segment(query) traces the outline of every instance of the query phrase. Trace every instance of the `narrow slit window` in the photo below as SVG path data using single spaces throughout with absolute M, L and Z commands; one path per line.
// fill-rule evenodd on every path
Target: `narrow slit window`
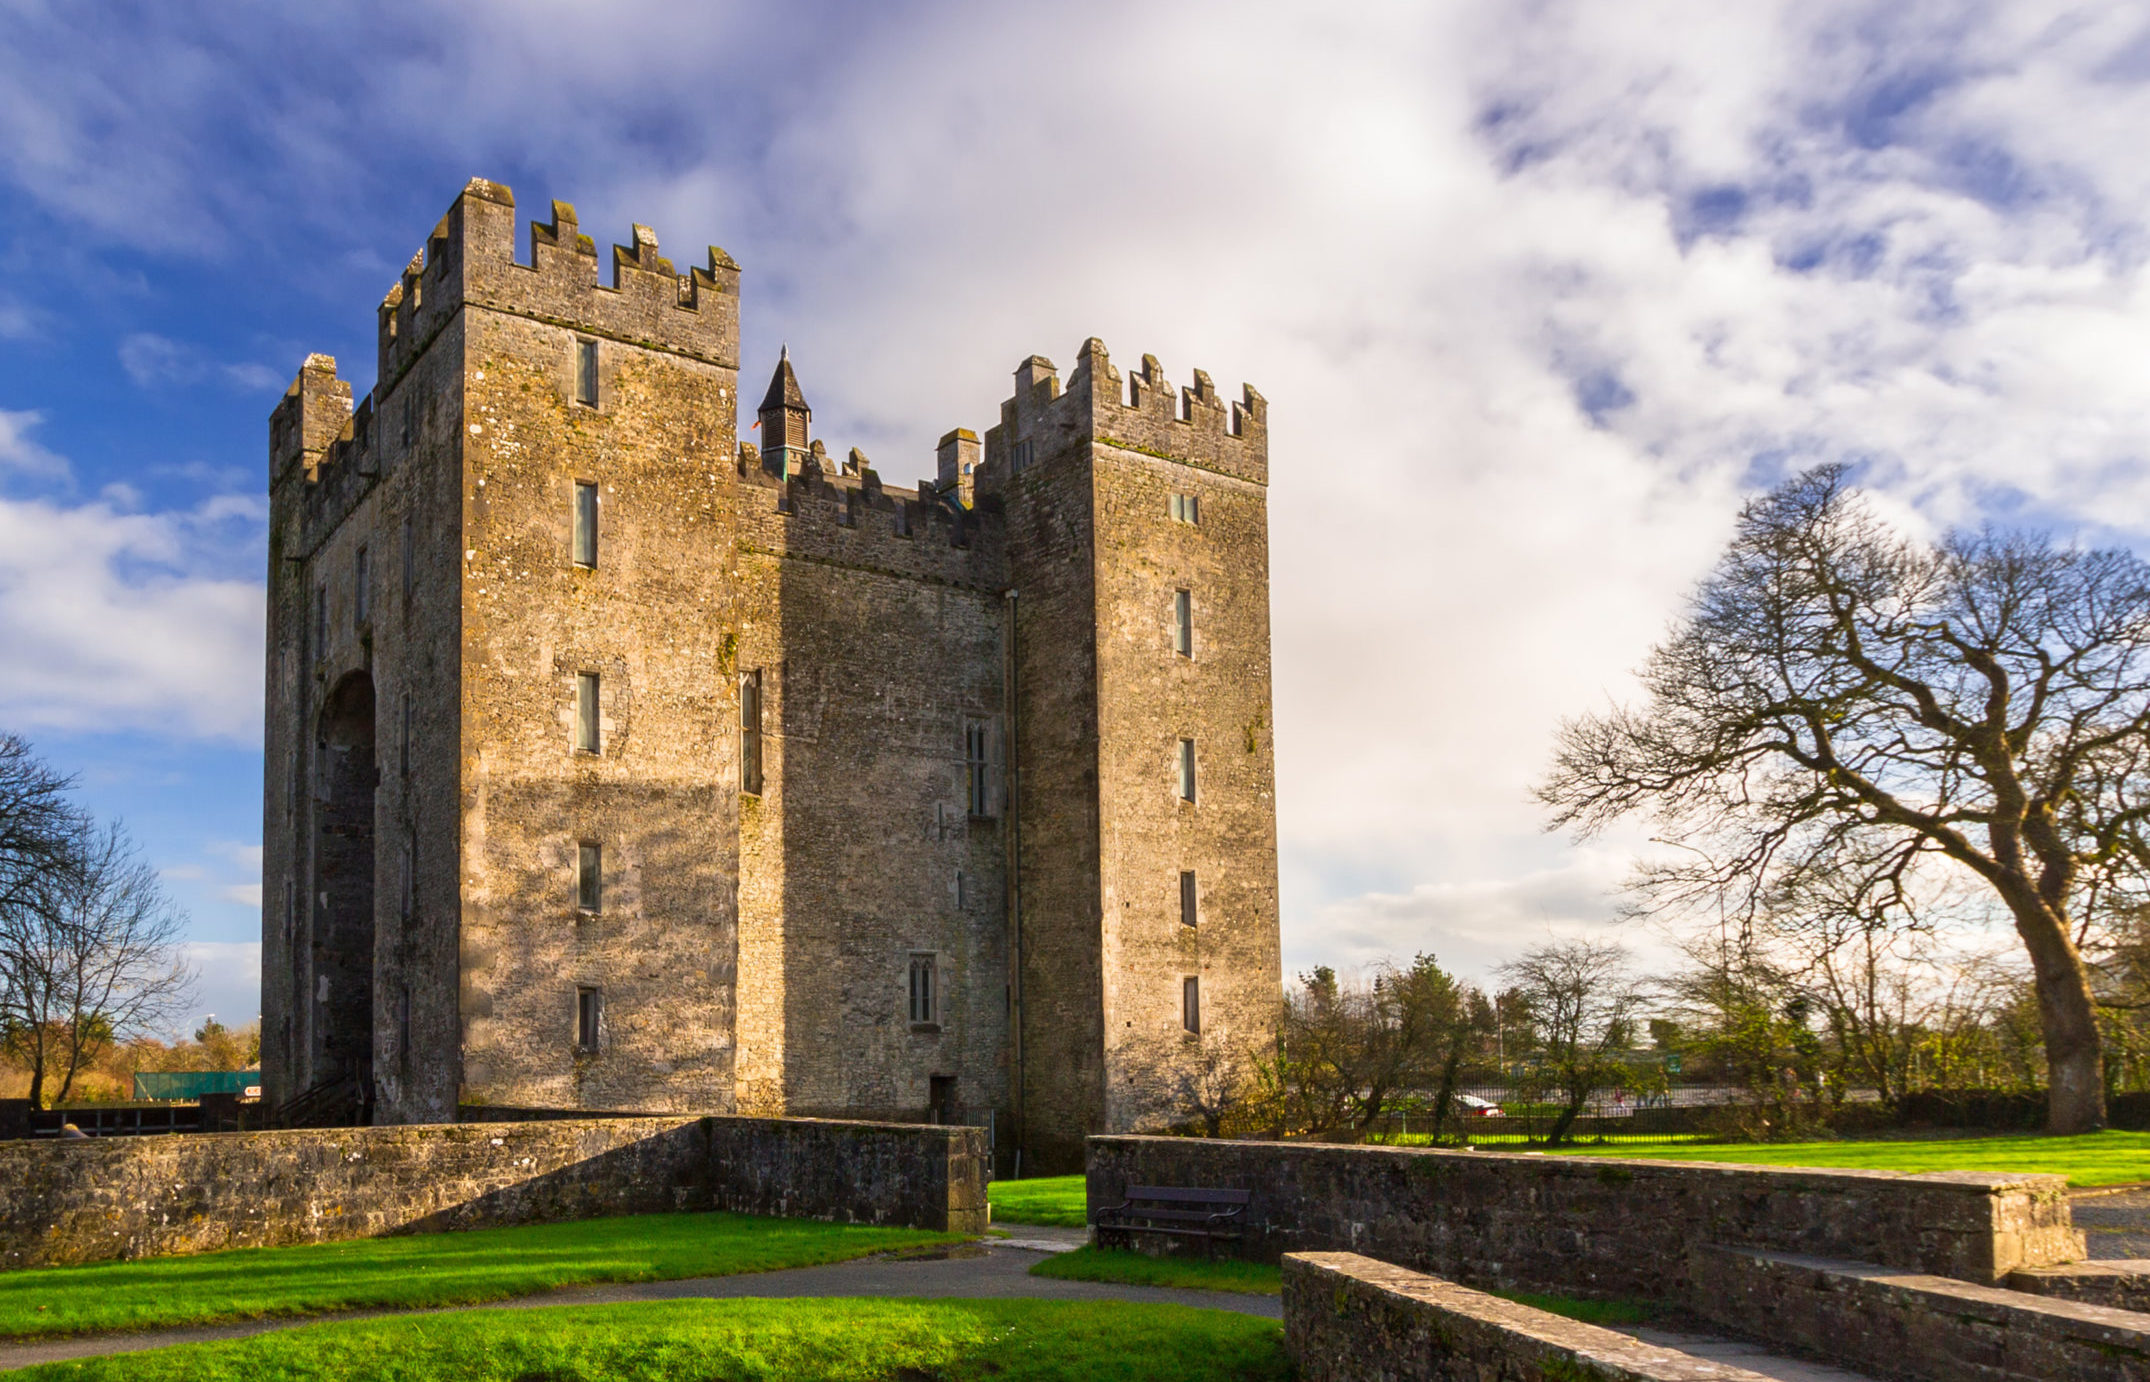
M 369 585 L 370 567 L 368 546 L 357 547 L 355 558 L 354 626 L 362 628 L 368 622 L 370 615 Z
M 909 1018 L 914 1025 L 931 1025 L 938 1022 L 935 957 L 930 954 L 914 954 L 909 959 Z
M 399 773 L 407 779 L 411 770 L 411 758 L 414 714 L 412 693 L 405 691 L 401 695 L 398 755 Z
M 1183 981 L 1183 1005 L 1182 1020 L 1184 1031 L 1198 1035 L 1201 1031 L 1200 982 L 1197 976 L 1188 976 Z
M 602 1032 L 602 990 L 595 987 L 578 987 L 577 992 L 576 1042 L 577 1050 L 587 1054 L 599 1051 Z
M 578 845 L 577 878 L 577 909 L 590 914 L 602 911 L 602 848 L 600 843 L 584 841 Z
M 573 535 L 573 562 L 581 567 L 594 568 L 597 562 L 598 526 L 598 486 L 593 482 L 578 482 L 574 486 Z
M 576 736 L 575 747 L 582 752 L 597 754 L 601 750 L 599 705 L 600 701 L 600 676 L 594 672 L 579 672 L 576 678 Z
M 988 725 L 983 720 L 970 720 L 965 724 L 966 793 L 968 814 L 973 817 L 984 817 L 991 814 L 991 780 L 989 754 L 990 735 Z
M 1179 795 L 1182 800 L 1192 803 L 1196 800 L 1196 782 L 1195 743 L 1193 739 L 1180 739 L 1179 744 Z
M 1182 588 L 1174 593 L 1174 649 L 1180 656 L 1191 658 L 1193 645 L 1191 591 Z
M 576 351 L 576 402 L 593 407 L 598 405 L 598 343 L 593 340 L 578 340 Z
M 740 748 L 740 791 L 748 795 L 759 795 L 763 788 L 762 751 L 762 686 L 760 669 L 741 673 L 739 682 Z
M 328 639 L 328 594 L 325 584 L 316 587 L 315 618 L 315 656 L 318 661 L 325 653 Z
M 1199 917 L 1197 873 L 1192 870 L 1183 870 L 1179 876 L 1179 893 L 1180 919 L 1183 925 L 1191 927 L 1198 925 Z

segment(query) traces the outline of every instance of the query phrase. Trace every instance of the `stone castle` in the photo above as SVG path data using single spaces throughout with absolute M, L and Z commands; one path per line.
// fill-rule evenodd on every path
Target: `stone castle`
M 357 409 L 331 358 L 310 356 L 272 417 L 264 858 L 264 1086 L 272 1104 L 346 1093 L 351 1115 L 379 1122 L 448 1122 L 474 1106 L 786 1113 L 990 1124 L 1002 1166 L 1021 1148 L 1027 1172 L 1080 1166 L 1082 1136 L 1158 1122 L 1213 1050 L 1251 1048 L 1271 1032 L 1280 984 L 1267 566 L 1265 402 L 1252 388 L 1228 406 L 1205 375 L 1174 391 L 1154 358 L 1124 376 L 1092 339 L 1064 383 L 1044 357 L 1024 361 L 996 427 L 942 437 L 936 478 L 911 489 L 884 484 L 861 452 L 827 452 L 787 357 L 757 408 L 759 447 L 739 442 L 739 266 L 720 249 L 682 275 L 640 225 L 605 275 L 570 206 L 556 202 L 520 261 L 512 193 L 474 179 L 380 306 L 377 383 Z

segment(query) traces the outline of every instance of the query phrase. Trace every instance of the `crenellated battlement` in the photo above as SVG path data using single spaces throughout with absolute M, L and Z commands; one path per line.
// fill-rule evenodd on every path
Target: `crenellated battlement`
M 1084 343 L 1063 391 L 1056 366 L 1043 356 L 1032 356 L 1016 369 L 1014 394 L 1002 405 L 1000 425 L 986 433 L 980 486 L 995 490 L 1012 476 L 1081 444 L 1096 443 L 1151 454 L 1266 485 L 1266 400 L 1250 385 L 1242 385 L 1242 399 L 1226 405 L 1206 371 L 1194 370 L 1194 384 L 1174 390 L 1155 356 L 1143 355 L 1141 368 L 1122 376 L 1103 344 L 1094 336 Z
M 515 204 L 511 188 L 483 179 L 471 179 L 384 298 L 379 311 L 379 386 L 384 397 L 454 314 L 468 304 L 734 368 L 737 362 L 739 266 L 722 248 L 709 246 L 707 265 L 678 274 L 648 226 L 633 225 L 629 245 L 614 247 L 609 285 L 601 280 L 596 242 L 581 231 L 572 204 L 553 201 L 550 222 L 529 224 L 530 262 L 517 260 Z
M 991 541 L 983 519 L 926 483 L 914 488 L 888 486 L 856 447 L 844 461 L 832 464 L 821 442 L 816 440 L 788 477 L 777 472 L 778 461 L 747 442 L 739 445 L 737 469 L 740 541 L 749 547 L 787 557 L 831 562 L 961 585 L 996 586 L 999 582 L 997 541 Z

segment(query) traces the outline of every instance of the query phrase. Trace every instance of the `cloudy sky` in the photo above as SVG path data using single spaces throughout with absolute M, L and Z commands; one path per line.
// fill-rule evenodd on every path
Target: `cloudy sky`
M 1907 523 L 2026 522 L 2140 546 L 2150 535 L 2150 157 L 2150 18 L 2128 4 L 1684 3 L 865 5 L 0 3 L 0 718 L 81 779 L 90 804 L 128 819 L 193 912 L 205 1010 L 250 1017 L 257 950 L 265 417 L 302 357 L 322 349 L 369 387 L 376 302 L 468 176 L 509 182 L 526 211 L 569 199 L 601 242 L 646 222 L 682 264 L 717 242 L 742 262 L 748 372 L 788 342 L 831 448 L 859 445 L 895 481 L 926 473 L 943 430 L 991 423 L 1018 360 L 1040 351 L 1068 366 L 1085 336 L 1271 399 L 1276 706 L 1287 966 L 1430 951 L 1474 974 L 1531 939 L 1607 925 L 1629 842 L 1548 838 L 1529 794 L 1560 718 L 1626 694 L 1626 678 L 1723 542 L 1740 497 L 1806 463 L 1849 458 Z

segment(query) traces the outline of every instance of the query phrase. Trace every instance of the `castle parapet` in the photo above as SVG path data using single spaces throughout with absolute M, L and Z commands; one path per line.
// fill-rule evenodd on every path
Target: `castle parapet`
M 611 284 L 601 283 L 595 242 L 581 231 L 572 205 L 553 201 L 551 222 L 530 224 L 530 263 L 517 262 L 514 196 L 506 185 L 473 178 L 381 303 L 379 331 L 379 392 L 385 395 L 455 312 L 468 303 L 595 335 L 695 358 L 725 368 L 737 368 L 739 266 L 720 248 L 709 246 L 707 267 L 680 274 L 659 251 L 656 235 L 647 226 L 632 226 L 631 245 L 613 247 Z
M 1206 371 L 1195 370 L 1193 386 L 1173 390 L 1155 356 L 1143 355 L 1141 368 L 1123 379 L 1100 340 L 1085 341 L 1063 392 L 1055 365 L 1043 356 L 1032 356 L 1016 369 L 1014 395 L 1002 405 L 1000 425 L 986 433 L 980 480 L 989 490 L 1032 465 L 1046 462 L 1078 444 L 1096 443 L 1171 459 L 1265 485 L 1267 478 L 1266 400 L 1250 385 L 1243 385 L 1242 400 L 1225 404 Z
M 309 355 L 270 417 L 270 478 L 272 491 L 300 467 L 306 480 L 315 480 L 331 448 L 346 434 L 352 420 L 352 391 L 349 383 L 338 378 L 335 358 L 319 353 Z

